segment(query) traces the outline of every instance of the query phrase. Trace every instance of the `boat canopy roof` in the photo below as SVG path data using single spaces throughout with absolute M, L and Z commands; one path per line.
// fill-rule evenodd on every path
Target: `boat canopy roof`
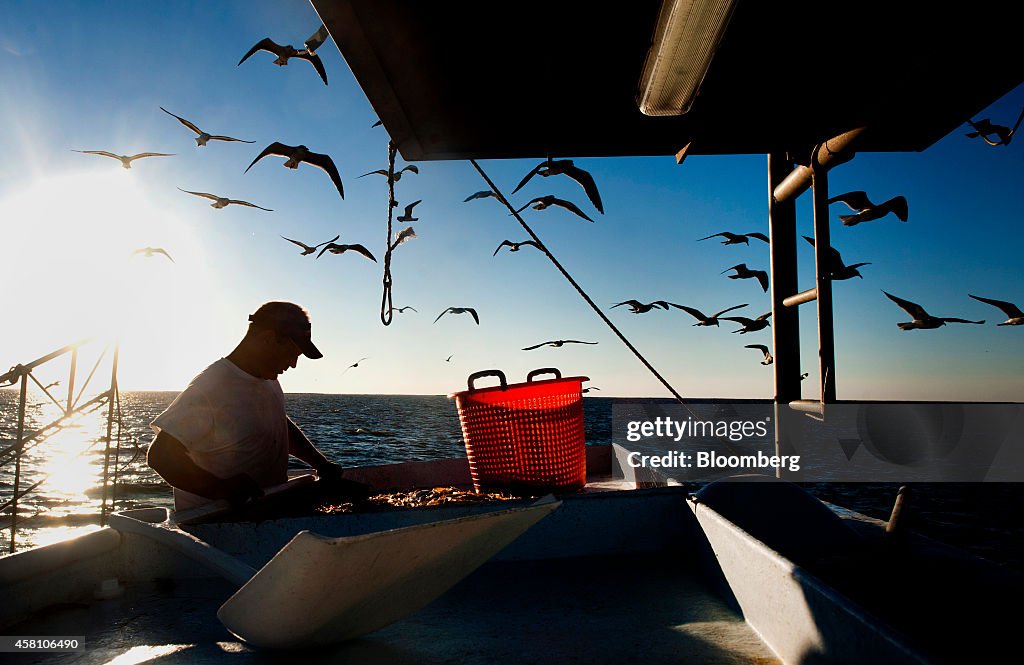
M 601 4 L 586 0 L 524 0 L 483 4 L 468 1 L 412 2 L 401 0 L 311 0 L 381 120 L 406 160 L 674 154 L 690 143 L 688 154 L 759 154 L 789 151 L 802 154 L 818 142 L 857 127 L 867 127 L 857 151 L 921 151 L 1024 81 L 1024 58 L 1019 57 L 1017 6 L 1008 2 L 982 3 L 969 7 L 955 3 L 878 0 L 791 0 L 787 2 L 738 1 L 689 112 L 678 116 L 650 117 L 637 110 L 640 81 L 659 17 L 661 0 Z

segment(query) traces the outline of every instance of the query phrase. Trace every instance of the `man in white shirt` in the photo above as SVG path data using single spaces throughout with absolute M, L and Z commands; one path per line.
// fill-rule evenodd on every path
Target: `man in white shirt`
M 296 365 L 299 354 L 316 360 L 323 356 L 311 340 L 311 327 L 307 311 L 294 303 L 276 301 L 264 303 L 249 317 L 250 325 L 243 339 L 229 355 L 206 367 L 151 425 L 157 435 L 148 450 L 148 463 L 174 488 L 175 510 L 186 510 L 223 498 L 238 506 L 262 494 L 262 488 L 286 482 L 289 453 L 313 467 L 321 481 L 327 481 L 354 494 L 366 496 L 367 486 L 342 480 L 342 467 L 326 458 L 285 414 L 283 391 L 276 377 Z

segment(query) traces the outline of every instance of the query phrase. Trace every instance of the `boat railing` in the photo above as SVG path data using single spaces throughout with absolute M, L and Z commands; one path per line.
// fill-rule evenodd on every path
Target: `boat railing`
M 0 514 L 6 521 L 0 529 L 10 529 L 9 552 L 15 552 L 17 527 L 36 516 L 22 518 L 19 514 L 20 502 L 31 494 L 36 493 L 49 476 L 45 475 L 23 487 L 23 461 L 27 453 L 57 433 L 76 423 L 80 418 L 106 407 L 106 435 L 96 442 L 105 444 L 100 525 L 105 525 L 109 488 L 116 484 L 117 466 L 111 479 L 111 443 L 114 424 L 118 422 L 118 445 L 120 441 L 118 373 L 119 344 L 107 343 L 98 356 L 87 376 L 75 392 L 79 369 L 79 348 L 94 342 L 91 337 L 67 345 L 27 363 L 16 364 L 0 377 L 0 387 L 20 385 L 17 403 L 17 417 L 14 441 L 0 439 L 0 468 L 12 463 L 14 467 L 10 496 L 0 493 Z M 60 409 L 60 415 L 46 424 L 34 429 L 27 429 L 28 386 L 30 382 L 35 384 L 50 402 Z M 70 354 L 70 364 L 64 401 L 59 400 L 49 391 L 53 384 L 43 385 L 34 373 L 37 368 Z M 109 387 L 85 399 L 89 385 L 109 354 L 110 372 Z

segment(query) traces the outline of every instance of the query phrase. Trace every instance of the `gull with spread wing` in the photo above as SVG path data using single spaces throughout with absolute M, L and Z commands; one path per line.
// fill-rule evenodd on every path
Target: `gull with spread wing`
M 284 239 L 298 246 L 303 250 L 300 254 L 302 257 L 313 253 L 322 246 L 340 239 L 340 233 L 332 239 L 318 244 L 314 246 L 310 246 L 299 241 L 280 236 Z
M 143 158 L 161 156 L 174 156 L 174 154 L 149 152 L 139 153 L 131 156 L 125 155 L 119 155 L 111 152 L 94 150 L 73 150 L 76 152 L 104 156 L 119 160 L 125 169 L 130 169 L 132 161 Z
M 584 213 L 581 209 L 571 202 L 556 197 L 552 195 L 535 198 L 520 208 L 516 210 L 517 213 L 522 211 L 528 207 L 531 207 L 536 210 L 543 210 L 553 205 L 563 208 L 579 216 L 588 221 L 593 222 L 591 218 Z
M 236 200 L 225 197 L 222 197 L 209 193 L 186 190 L 179 187 L 177 188 L 181 191 L 196 196 L 208 199 L 215 202 L 209 205 L 214 208 L 219 209 L 224 208 L 231 204 L 235 204 L 250 207 L 257 208 L 266 211 L 272 211 L 272 209 L 268 209 L 243 200 Z
M 854 277 L 864 278 L 857 269 L 862 266 L 870 265 L 870 262 L 863 262 L 852 264 L 848 266 L 844 264 L 840 253 L 833 247 L 829 247 L 827 258 L 826 272 L 829 278 L 833 281 L 838 281 L 850 279 Z M 813 247 L 815 247 L 815 240 L 807 236 L 802 237 Z
M 984 324 L 985 320 L 975 321 L 951 317 L 935 317 L 929 314 L 920 305 L 895 296 L 883 290 L 884 294 L 891 300 L 913 317 L 913 321 L 896 323 L 901 330 L 924 329 L 934 329 L 943 326 L 947 323 L 966 323 L 979 325 Z
M 853 226 L 863 222 L 877 220 L 891 213 L 895 215 L 901 222 L 907 222 L 909 213 L 907 199 L 902 196 L 897 196 L 876 205 L 868 197 L 865 191 L 857 190 L 838 195 L 827 200 L 829 204 L 839 202 L 843 203 L 856 213 L 851 215 L 840 215 L 839 218 L 844 226 Z
M 743 317 L 722 317 L 722 320 L 728 320 L 741 324 L 741 328 L 731 331 L 733 333 L 737 333 L 744 334 L 764 329 L 770 325 L 768 319 L 773 315 L 769 312 L 754 319 Z
M 760 284 L 764 292 L 767 292 L 769 284 L 767 271 L 750 269 L 743 263 L 724 270 L 721 275 L 730 270 L 735 270 L 737 274 L 728 276 L 729 279 L 741 279 L 756 278 Z
M 755 344 L 747 345 L 746 344 L 745 348 L 757 349 L 763 353 L 764 357 L 761 363 L 763 365 L 768 365 L 772 364 L 774 359 L 767 346 L 763 345 Z
M 726 231 L 714 234 L 698 239 L 698 241 L 701 241 L 716 237 L 722 237 L 726 239 L 720 243 L 724 245 L 737 244 L 749 244 L 749 238 L 756 238 L 766 243 L 770 242 L 768 237 L 764 234 L 759 232 L 754 232 L 743 234 L 737 234 Z
M 669 310 L 669 303 L 663 300 L 655 301 L 646 304 L 634 299 L 632 299 L 615 304 L 610 308 L 614 308 L 623 305 L 627 305 L 632 313 L 639 314 L 646 313 L 657 307 L 662 309 Z
M 522 180 L 511 193 L 514 194 L 527 184 L 534 175 L 539 175 L 543 177 L 548 177 L 556 175 L 566 175 L 581 185 L 593 205 L 600 213 L 604 214 L 603 205 L 595 182 L 590 173 L 575 166 L 572 160 L 554 160 L 548 159 L 534 167 Z
M 989 119 L 983 119 L 976 122 L 969 120 L 967 121 L 971 126 L 974 131 L 970 132 L 965 135 L 969 138 L 981 138 L 987 143 L 992 146 L 1008 145 L 1024 118 L 1024 110 L 1023 108 L 1016 122 L 1012 128 L 992 123 Z M 998 139 L 996 142 L 989 137 L 994 134 Z
M 398 216 L 396 219 L 400 222 L 413 222 L 418 221 L 419 218 L 413 216 L 413 209 L 423 200 L 417 200 L 412 203 L 407 205 L 403 214 Z
M 252 55 L 258 51 L 267 51 L 277 56 L 273 64 L 280 66 L 286 66 L 290 57 L 309 61 L 326 85 L 328 84 L 327 75 L 322 61 L 315 51 L 326 39 L 328 35 L 326 27 L 322 24 L 318 30 L 304 42 L 305 49 L 297 49 L 291 45 L 282 45 L 278 44 L 268 37 L 257 42 L 242 58 L 237 65 L 239 66 Z
M 719 326 L 719 317 L 723 314 L 733 310 L 748 306 L 748 304 L 742 304 L 724 309 L 710 316 L 706 316 L 698 309 L 673 303 L 669 303 L 670 306 L 685 311 L 699 321 L 692 326 Z
M 342 199 L 344 199 L 344 192 L 342 182 L 337 167 L 329 155 L 312 152 L 305 145 L 291 146 L 278 142 L 274 142 L 267 146 L 250 164 L 245 170 L 246 174 L 250 168 L 264 157 L 271 155 L 286 157 L 283 167 L 291 169 L 297 169 L 300 163 L 305 162 L 321 169 L 328 174 L 338 191 Z
M 151 257 L 157 254 L 163 255 L 173 263 L 176 262 L 164 248 L 145 247 L 134 250 L 131 255 L 133 257 L 140 254 L 146 257 Z
M 209 140 L 217 140 L 229 142 L 255 143 L 255 141 L 248 141 L 221 135 L 212 135 L 202 130 L 193 123 L 182 117 L 172 113 L 161 107 L 158 108 L 175 118 L 182 124 L 193 131 L 198 135 L 195 139 L 198 147 L 202 147 L 206 145 Z
M 406 170 L 414 174 L 418 174 L 419 172 L 417 165 L 408 165 L 399 170 L 395 171 L 392 178 L 393 182 L 397 182 L 401 180 L 402 175 Z M 387 169 L 379 169 L 357 176 L 360 178 L 375 174 L 387 177 L 389 173 Z
M 470 314 L 478 326 L 480 322 L 479 317 L 475 309 L 470 307 L 449 307 L 441 312 L 435 319 L 433 323 L 435 323 L 443 316 L 448 313 L 457 314 L 461 314 L 466 313 Z
M 492 197 L 498 199 L 497 193 L 489 190 L 484 190 L 476 192 L 465 198 L 463 202 L 468 202 L 472 200 L 485 198 Z
M 1005 321 L 996 325 L 1002 326 L 1013 325 L 1024 325 L 1024 312 L 1016 305 L 1007 301 L 996 300 L 967 294 L 974 299 L 989 304 L 998 308 L 1004 312 L 1009 318 Z
M 566 344 L 580 344 L 595 345 L 599 342 L 582 341 L 578 340 L 553 340 L 544 342 L 538 344 L 523 348 L 524 351 L 536 349 L 545 346 L 550 346 L 555 348 L 559 348 Z
M 506 239 L 502 241 L 491 256 L 496 256 L 502 247 L 508 246 L 510 252 L 515 252 L 520 251 L 520 248 L 525 245 L 536 247 L 538 249 L 543 249 L 536 241 L 530 240 L 526 240 L 518 242 L 513 242 Z
M 316 258 L 318 259 L 326 252 L 337 255 L 343 254 L 347 251 L 353 251 L 365 257 L 374 262 L 376 262 L 375 258 L 369 250 L 364 246 L 360 244 L 337 244 L 330 242 L 323 247 Z

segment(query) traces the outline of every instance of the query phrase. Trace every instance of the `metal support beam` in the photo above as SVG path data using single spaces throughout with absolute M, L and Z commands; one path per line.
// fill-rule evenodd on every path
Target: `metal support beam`
M 856 139 L 863 132 L 865 128 L 857 128 L 826 141 L 815 150 L 810 165 L 806 166 L 799 166 L 792 170 L 772 191 L 773 200 L 780 203 L 793 200 L 809 188 L 812 183 L 812 170 L 822 172 L 852 159 L 855 155 L 853 148 Z
M 797 309 L 784 307 L 784 299 L 797 291 L 797 259 L 796 206 L 793 200 L 779 202 L 772 196 L 778 185 L 793 169 L 792 163 L 785 154 L 770 154 L 768 158 L 770 261 L 775 394 L 776 403 L 786 403 L 801 398 L 799 326 L 799 315 Z
M 793 307 L 813 301 L 817 299 L 817 288 L 812 288 L 784 299 L 782 304 L 786 307 Z
M 795 400 L 790 402 L 788 406 L 793 410 L 800 412 L 819 416 L 823 414 L 823 406 L 821 402 L 816 400 Z
M 812 184 L 815 248 L 815 271 L 818 333 L 819 343 L 819 372 L 821 400 L 823 404 L 834 403 L 836 399 L 835 363 L 833 315 L 832 282 L 830 278 L 829 263 L 830 242 L 828 196 L 828 177 L 826 168 L 816 167 L 812 169 Z M 811 163 L 819 161 L 816 157 Z
M 786 404 L 801 397 L 799 326 L 799 308 L 784 306 L 783 302 L 787 295 L 796 293 L 797 285 L 796 207 L 794 200 L 776 202 L 774 192 L 778 185 L 793 170 L 793 164 L 786 154 L 777 153 L 768 155 L 768 185 L 770 256 L 770 271 L 772 310 L 772 331 L 775 399 L 774 412 L 775 422 L 776 454 L 788 454 L 790 445 L 782 425 L 783 420 L 781 412 Z M 775 475 L 782 477 L 783 472 L 781 466 Z

